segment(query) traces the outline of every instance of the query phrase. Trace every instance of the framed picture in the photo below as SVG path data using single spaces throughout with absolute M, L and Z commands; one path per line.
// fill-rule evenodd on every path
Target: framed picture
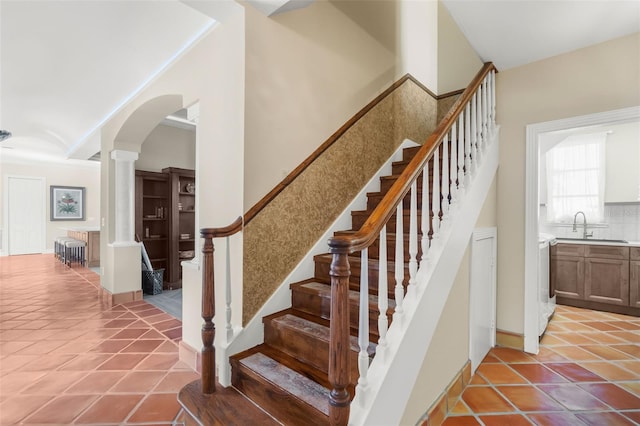
M 73 220 L 78 221 L 85 221 L 85 187 L 55 186 L 51 185 L 50 188 L 50 207 L 51 221 Z

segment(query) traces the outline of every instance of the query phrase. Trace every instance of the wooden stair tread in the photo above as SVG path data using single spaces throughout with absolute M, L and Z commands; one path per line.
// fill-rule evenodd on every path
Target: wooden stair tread
M 230 359 L 238 362 L 242 359 L 251 355 L 259 352 L 275 360 L 281 364 L 285 365 L 326 388 L 330 388 L 330 384 L 326 373 L 283 352 L 266 344 L 261 344 L 229 357 Z
M 318 296 L 330 298 L 331 292 L 331 288 L 330 284 L 325 283 L 313 280 L 304 280 L 306 281 L 295 283 L 290 285 L 291 291 L 295 290 Z M 359 305 L 360 296 L 360 292 L 352 289 L 349 289 L 349 299 L 352 304 Z M 377 294 L 368 294 L 370 309 L 377 309 L 379 299 Z M 388 297 L 388 303 L 389 309 L 394 309 L 396 305 L 394 299 Z
M 319 262 L 327 263 L 331 264 L 332 258 L 332 253 L 325 253 L 314 256 L 314 261 Z M 348 255 L 349 264 L 355 267 L 360 268 L 361 260 L 360 255 Z M 369 267 L 378 270 L 379 259 L 368 259 Z M 387 271 L 394 271 L 395 267 L 395 261 L 387 261 Z M 408 265 L 405 265 L 405 270 L 408 271 Z
M 258 424 L 265 425 L 281 425 L 281 424 L 233 387 L 224 388 L 218 384 L 215 394 L 207 395 L 202 393 L 201 380 L 196 380 L 183 387 L 178 395 L 178 401 L 190 417 L 202 425 Z
M 261 352 L 257 352 L 239 360 L 240 364 L 258 374 L 266 380 L 326 415 L 328 416 L 329 412 L 329 407 L 328 400 L 330 391 L 325 387 Z
M 307 313 L 293 309 L 288 309 L 278 313 L 265 317 L 263 321 L 271 321 L 281 329 L 288 329 L 301 334 L 304 334 L 312 338 L 329 344 L 330 337 L 329 321 Z M 350 338 L 350 347 L 353 352 L 359 352 L 358 337 L 352 334 L 358 331 L 353 329 Z M 370 342 L 368 349 L 369 357 L 375 354 L 376 343 Z

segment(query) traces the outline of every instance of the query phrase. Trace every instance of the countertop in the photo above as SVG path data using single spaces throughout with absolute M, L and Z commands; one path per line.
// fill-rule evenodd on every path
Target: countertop
M 640 241 L 633 241 L 621 242 L 618 240 L 609 240 L 587 239 L 582 239 L 560 238 L 556 238 L 558 243 L 569 244 L 595 245 L 619 246 L 636 247 L 640 247 Z

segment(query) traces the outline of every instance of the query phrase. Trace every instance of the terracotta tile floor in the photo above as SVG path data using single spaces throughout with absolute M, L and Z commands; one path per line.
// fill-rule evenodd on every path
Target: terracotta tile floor
M 181 334 L 181 323 L 143 300 L 116 306 L 102 305 L 98 297 L 99 278 L 93 271 L 79 267 L 68 268 L 56 261 L 52 254 L 0 257 L 0 425 L 26 424 L 101 425 L 180 424 L 180 409 L 176 399 L 177 392 L 185 384 L 199 377 L 196 373 L 178 360 L 178 344 Z
M 611 426 L 640 424 L 640 318 L 557 305 L 556 312 L 541 342 L 539 355 L 532 355 L 506 348 L 493 348 L 478 367 L 472 380 L 444 421 L 443 425 L 542 425 L 547 426 L 580 425 Z

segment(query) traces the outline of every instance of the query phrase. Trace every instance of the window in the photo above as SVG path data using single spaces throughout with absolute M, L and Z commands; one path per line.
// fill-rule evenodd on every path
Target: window
M 590 223 L 601 222 L 603 218 L 604 202 L 605 162 L 605 150 L 606 132 L 570 136 L 547 152 L 546 157 L 547 179 L 547 222 L 572 222 L 575 214 L 579 211 L 583 211 Z

